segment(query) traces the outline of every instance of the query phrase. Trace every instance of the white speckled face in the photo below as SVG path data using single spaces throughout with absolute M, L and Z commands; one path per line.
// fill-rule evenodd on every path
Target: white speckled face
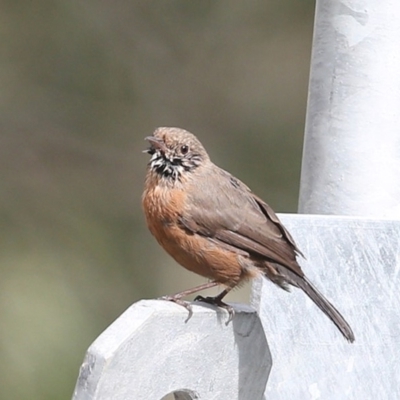
M 165 152 L 164 154 L 159 150 L 155 150 L 155 151 L 150 160 L 149 164 L 151 169 L 160 174 L 167 177 L 171 177 L 174 180 L 179 179 L 182 173 L 185 169 L 182 164 L 175 162 L 173 156 L 171 159 Z
M 152 137 L 145 138 L 150 141 L 150 147 L 148 153 L 152 155 L 149 165 L 155 172 L 168 178 L 175 180 L 180 179 L 184 171 L 190 172 L 200 166 L 203 160 L 209 157 L 200 143 L 195 136 L 188 132 L 177 128 L 158 128 Z

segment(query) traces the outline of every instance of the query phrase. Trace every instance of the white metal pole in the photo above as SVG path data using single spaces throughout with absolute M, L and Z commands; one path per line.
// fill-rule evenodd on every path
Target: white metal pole
M 317 0 L 313 44 L 301 181 L 299 212 L 310 214 L 328 214 L 400 218 L 400 0 Z

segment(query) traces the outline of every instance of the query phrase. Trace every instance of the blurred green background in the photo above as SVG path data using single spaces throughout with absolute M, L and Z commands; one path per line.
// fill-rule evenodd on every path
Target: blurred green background
M 0 0 L 1 65 L 0 208 L 1 245 L 0 268 L 0 397 L 6 399 L 67 399 L 71 397 L 80 365 L 87 347 L 113 320 L 135 301 L 172 293 L 206 281 L 180 268 L 158 246 L 145 227 L 140 201 L 148 155 L 141 152 L 148 145 L 142 140 L 158 126 L 177 126 L 190 130 L 200 138 L 214 162 L 243 180 L 278 212 L 296 212 L 297 204 L 312 33 L 314 2 L 309 0 L 274 0 L 259 2 L 201 0 L 149 1 Z M 248 287 L 232 293 L 227 300 L 247 301 Z

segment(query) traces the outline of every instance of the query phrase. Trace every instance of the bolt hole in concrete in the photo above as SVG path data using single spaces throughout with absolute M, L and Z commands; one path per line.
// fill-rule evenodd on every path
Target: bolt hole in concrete
M 196 393 L 190 390 L 178 390 L 164 396 L 161 400 L 196 400 L 200 398 L 196 395 Z

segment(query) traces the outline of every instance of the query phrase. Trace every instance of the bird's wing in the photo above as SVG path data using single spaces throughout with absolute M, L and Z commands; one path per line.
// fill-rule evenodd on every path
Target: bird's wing
M 196 188 L 187 191 L 188 200 L 180 221 L 185 229 L 236 249 L 241 253 L 246 252 L 251 255 L 264 258 L 287 267 L 300 276 L 304 275 L 296 260 L 296 255 L 301 254 L 290 234 L 284 227 L 272 209 L 263 201 L 251 192 L 247 186 L 224 170 L 218 169 L 218 173 L 214 170 L 200 181 L 196 179 Z

